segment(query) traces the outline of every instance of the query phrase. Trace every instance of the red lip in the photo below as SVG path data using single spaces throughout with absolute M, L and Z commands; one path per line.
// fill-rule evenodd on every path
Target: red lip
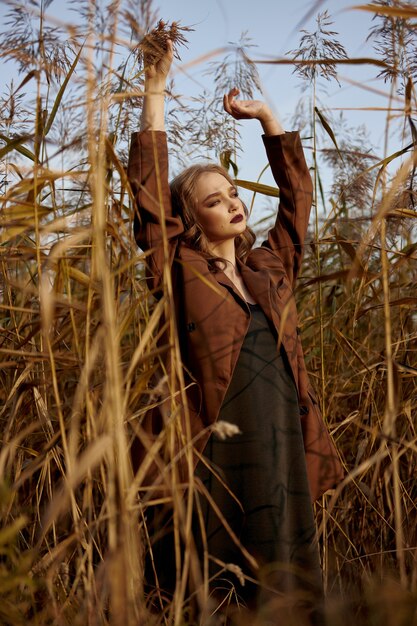
M 243 217 L 240 213 L 239 215 L 237 215 L 232 219 L 230 223 L 237 223 L 243 220 Z

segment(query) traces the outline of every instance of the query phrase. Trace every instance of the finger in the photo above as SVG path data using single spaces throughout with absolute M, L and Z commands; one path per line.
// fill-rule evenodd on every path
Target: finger
M 232 108 L 240 108 L 243 106 L 244 106 L 245 101 L 241 100 L 237 100 L 233 97 L 231 100 L 231 104 Z
M 223 105 L 225 110 L 230 114 L 232 114 L 232 108 L 231 110 L 232 101 L 231 97 L 230 92 L 229 93 L 224 95 L 223 98 Z
M 233 100 L 230 104 L 231 110 L 233 115 L 239 115 L 244 114 L 246 110 L 245 101 L 237 101 L 233 99 Z
M 233 98 L 237 96 L 240 92 L 240 90 L 238 88 L 234 87 L 229 91 L 228 96 Z
M 168 38 L 167 41 L 167 47 L 166 52 L 168 57 L 171 58 L 173 57 L 173 44 L 172 40 Z
M 235 87 L 234 87 L 224 96 L 225 100 L 227 103 L 228 108 L 226 109 L 231 115 L 232 113 L 232 108 L 234 107 L 235 101 L 235 97 L 241 92 Z
M 233 108 L 235 101 L 236 96 L 238 96 L 240 92 L 238 88 L 235 87 L 231 89 L 228 94 L 228 101 L 231 108 Z

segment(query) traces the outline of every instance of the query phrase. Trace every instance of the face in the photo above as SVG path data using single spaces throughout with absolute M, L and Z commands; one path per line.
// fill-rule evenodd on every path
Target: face
M 246 228 L 246 218 L 243 205 L 238 196 L 237 188 L 218 172 L 206 172 L 198 178 L 195 189 L 196 197 L 196 217 L 210 243 L 219 243 L 228 239 L 233 239 L 244 232 Z

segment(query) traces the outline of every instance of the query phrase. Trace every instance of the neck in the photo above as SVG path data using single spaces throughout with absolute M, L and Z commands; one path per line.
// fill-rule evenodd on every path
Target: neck
M 234 243 L 234 239 L 230 239 L 216 243 L 212 241 L 209 246 L 210 252 L 215 256 L 220 257 L 225 260 L 229 263 L 234 267 L 236 263 L 235 247 Z

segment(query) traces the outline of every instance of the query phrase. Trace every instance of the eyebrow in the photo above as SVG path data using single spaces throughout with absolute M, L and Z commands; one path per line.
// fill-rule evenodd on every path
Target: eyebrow
M 208 200 L 222 193 L 221 192 L 220 190 L 209 194 L 205 199 L 204 197 L 203 203 L 204 203 Z M 235 191 L 236 189 L 237 188 L 233 185 L 229 185 L 231 186 L 228 188 L 229 193 L 231 190 Z

